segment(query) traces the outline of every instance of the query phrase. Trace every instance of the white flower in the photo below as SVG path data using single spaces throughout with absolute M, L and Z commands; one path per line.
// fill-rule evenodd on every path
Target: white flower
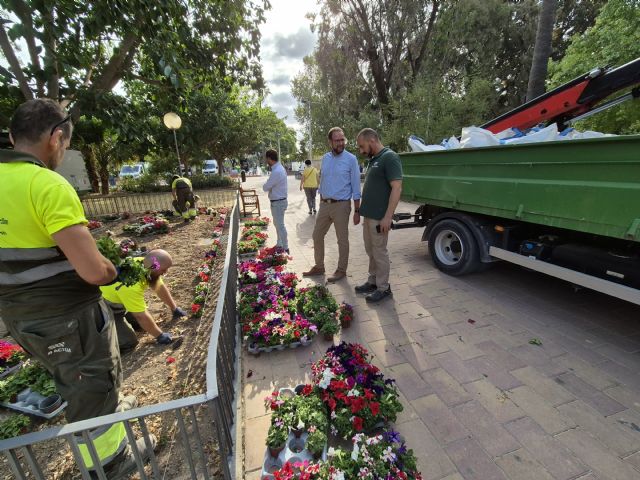
M 347 394 L 348 397 L 355 397 L 359 396 L 359 394 L 358 390 L 354 387 L 354 388 L 350 390 Z
M 395 453 L 393 453 L 391 445 L 384 450 L 382 457 L 383 460 L 389 463 L 391 463 L 395 462 L 396 458 L 396 457 Z
M 337 436 L 338 432 L 337 428 L 333 425 L 331 425 L 330 430 L 331 430 L 331 434 L 335 436 L 336 434 Z
M 331 419 L 335 420 L 334 419 L 338 416 L 337 415 L 335 411 L 332 411 L 330 415 Z
M 327 450 L 327 455 L 328 457 L 332 457 L 336 455 L 336 451 L 335 451 L 334 447 L 329 447 L 328 452 Z
M 249 271 L 248 274 L 249 278 L 253 279 L 257 279 L 257 274 L 255 272 L 251 271 Z
M 333 474 L 332 479 L 335 480 L 345 480 L 344 472 L 340 471 L 342 470 L 338 470 Z
M 359 444 L 357 443 L 355 443 L 352 451 L 351 458 L 353 461 L 357 461 L 359 454 Z
M 304 429 L 305 425 L 302 421 L 303 420 L 299 420 L 298 424 L 297 425 L 297 429 L 299 430 Z
M 322 379 L 319 383 L 319 387 L 323 389 L 327 389 L 329 386 L 330 382 L 334 377 L 334 375 L 329 368 L 326 368 L 323 372 L 323 377 Z

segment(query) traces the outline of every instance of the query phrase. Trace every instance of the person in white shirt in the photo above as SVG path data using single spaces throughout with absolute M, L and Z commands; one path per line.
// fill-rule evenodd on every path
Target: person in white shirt
M 268 150 L 265 154 L 266 162 L 271 168 L 271 173 L 268 180 L 263 186 L 263 190 L 268 193 L 270 201 L 274 225 L 277 233 L 277 241 L 276 246 L 281 248 L 289 254 L 289 249 L 286 228 L 284 222 L 284 214 L 288 207 L 287 196 L 287 174 L 284 168 L 278 160 L 278 153 L 274 150 Z

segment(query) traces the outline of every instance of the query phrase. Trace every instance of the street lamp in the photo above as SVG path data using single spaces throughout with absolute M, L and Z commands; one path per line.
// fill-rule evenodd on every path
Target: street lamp
M 174 138 L 175 146 L 179 165 L 178 174 L 182 174 L 181 169 L 182 164 L 181 163 L 180 156 L 177 139 L 176 130 L 180 128 L 182 123 L 181 119 L 175 112 L 169 112 L 164 115 L 163 120 L 164 124 L 168 129 L 172 130 Z
M 311 105 L 311 101 L 309 100 L 302 100 L 302 104 L 303 103 L 308 105 L 309 113 L 309 133 L 308 131 L 309 139 L 309 160 L 312 161 L 312 126 Z

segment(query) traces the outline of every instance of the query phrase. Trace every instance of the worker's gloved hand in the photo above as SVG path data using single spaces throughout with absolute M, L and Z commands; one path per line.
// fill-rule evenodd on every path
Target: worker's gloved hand
M 170 333 L 164 332 L 159 335 L 156 339 L 157 344 L 162 345 L 167 345 L 173 342 L 173 338 Z
M 178 307 L 176 307 L 176 308 L 172 313 L 172 318 L 173 320 L 177 320 L 183 317 L 187 316 L 187 314 L 182 308 Z

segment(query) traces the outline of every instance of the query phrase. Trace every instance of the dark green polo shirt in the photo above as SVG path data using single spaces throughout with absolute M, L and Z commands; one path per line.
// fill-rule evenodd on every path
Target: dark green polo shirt
M 360 215 L 364 217 L 380 220 L 384 217 L 388 206 L 391 189 L 390 182 L 394 180 L 402 180 L 402 166 L 398 155 L 390 149 L 385 147 L 375 156 L 369 161 L 368 168 L 363 189 L 360 210 Z

